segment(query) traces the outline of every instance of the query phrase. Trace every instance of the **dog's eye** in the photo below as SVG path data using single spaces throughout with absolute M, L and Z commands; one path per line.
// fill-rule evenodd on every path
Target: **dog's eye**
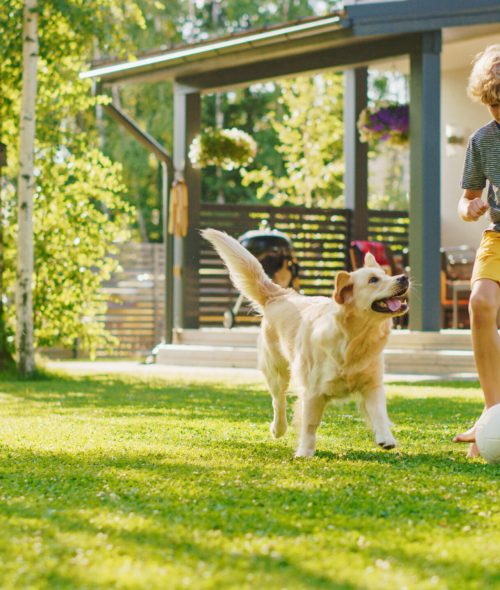
M 375 283 L 379 282 L 380 279 L 378 277 L 374 276 L 372 276 L 371 278 L 370 276 L 369 283 Z

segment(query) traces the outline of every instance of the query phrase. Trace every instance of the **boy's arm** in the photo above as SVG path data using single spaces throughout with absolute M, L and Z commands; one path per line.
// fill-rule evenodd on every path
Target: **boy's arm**
M 481 198 L 482 190 L 469 189 L 465 189 L 458 205 L 458 212 L 461 218 L 465 221 L 476 221 L 490 208 Z

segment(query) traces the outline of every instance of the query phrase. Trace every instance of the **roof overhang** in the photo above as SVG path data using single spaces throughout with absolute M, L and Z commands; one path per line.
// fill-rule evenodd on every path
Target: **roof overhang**
M 268 28 L 246 32 L 143 56 L 134 61 L 102 64 L 82 74 L 81 78 L 95 78 L 104 84 L 127 83 L 142 81 L 154 82 L 164 80 L 174 80 L 179 84 L 202 90 L 211 90 L 236 86 L 294 74 L 360 65 L 383 59 L 407 54 L 421 49 L 422 33 L 453 27 L 458 28 L 500 22 L 500 0 L 400 0 L 348 5 L 344 11 L 319 18 L 313 18 Z
M 208 71 L 231 65 L 254 62 L 256 58 L 280 56 L 308 46 L 313 47 L 317 43 L 337 35 L 342 36 L 344 31 L 349 29 L 349 24 L 343 17 L 343 13 L 337 13 L 327 17 L 306 20 L 256 31 L 247 32 L 165 51 L 155 55 L 144 56 L 134 61 L 113 63 L 97 67 L 81 74 L 81 78 L 99 78 L 103 83 L 129 82 L 147 78 L 151 80 L 168 79 L 182 77 L 203 71 Z

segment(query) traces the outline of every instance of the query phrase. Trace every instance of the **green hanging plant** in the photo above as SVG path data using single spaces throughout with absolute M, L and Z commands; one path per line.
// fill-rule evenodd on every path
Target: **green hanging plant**
M 189 158 L 192 164 L 196 168 L 203 168 L 207 166 L 217 166 L 225 170 L 231 170 L 240 168 L 246 166 L 252 162 L 256 156 L 257 148 L 256 143 L 252 137 L 244 131 L 235 128 L 227 129 L 207 128 L 193 139 L 189 149 Z

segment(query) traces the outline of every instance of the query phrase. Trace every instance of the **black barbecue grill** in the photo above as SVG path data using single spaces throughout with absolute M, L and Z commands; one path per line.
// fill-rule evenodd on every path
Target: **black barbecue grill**
M 286 234 L 276 230 L 266 229 L 262 230 L 249 230 L 238 238 L 239 243 L 243 246 L 259 260 L 267 276 L 285 288 L 291 287 L 298 290 L 299 286 L 299 266 L 294 255 L 292 242 Z M 244 296 L 240 293 L 233 308 L 224 313 L 223 326 L 229 329 L 234 326 L 236 317 L 244 300 Z

